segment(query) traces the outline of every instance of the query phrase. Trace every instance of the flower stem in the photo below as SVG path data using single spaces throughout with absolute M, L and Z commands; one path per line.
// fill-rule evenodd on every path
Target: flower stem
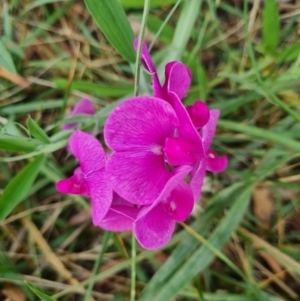
M 138 96 L 139 92 L 139 84 L 140 78 L 141 62 L 142 44 L 146 28 L 146 25 L 149 12 L 150 5 L 150 1 L 152 0 L 145 0 L 144 3 L 144 7 L 141 26 L 139 37 L 137 53 L 136 59 L 135 70 L 134 92 L 134 96 Z
M 135 301 L 135 297 L 136 293 L 135 291 L 136 281 L 136 242 L 134 234 L 132 232 L 132 236 L 131 257 L 131 284 L 130 297 L 130 301 Z
M 112 232 L 106 231 L 105 230 L 104 235 L 102 242 L 102 246 L 100 249 L 99 254 L 94 265 L 92 273 L 92 276 L 89 283 L 88 286 L 85 296 L 84 301 L 89 301 L 90 299 L 94 283 L 94 280 L 92 280 L 92 277 L 94 277 L 97 273 L 101 265 L 104 253 L 105 253 L 109 239 L 111 238 Z

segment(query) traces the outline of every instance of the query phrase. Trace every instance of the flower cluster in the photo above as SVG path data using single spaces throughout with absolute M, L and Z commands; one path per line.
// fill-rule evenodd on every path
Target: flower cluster
M 104 229 L 114 231 L 123 231 L 132 229 L 136 238 L 142 247 L 149 249 L 154 249 L 164 246 L 170 239 L 175 227 L 176 221 L 184 221 L 192 211 L 195 202 L 200 200 L 201 190 L 206 171 L 217 173 L 223 171 L 227 165 L 227 160 L 225 156 L 219 157 L 217 153 L 210 148 L 214 135 L 219 114 L 219 110 L 209 110 L 205 103 L 197 100 L 193 106 L 185 107 L 182 102 L 188 91 L 191 81 L 191 74 L 188 68 L 180 62 L 176 61 L 168 63 L 165 68 L 165 82 L 161 84 L 147 48 L 143 43 L 142 54 L 142 64 L 152 76 L 154 96 L 140 96 L 127 99 L 116 107 L 109 116 L 104 127 L 104 136 L 105 142 L 110 151 L 107 155 L 103 148 L 96 138 L 77 129 L 71 136 L 69 143 L 69 149 L 79 161 L 79 166 L 70 178 L 62 180 L 57 183 L 57 190 L 63 193 L 80 194 L 91 198 L 92 218 L 94 224 Z M 136 49 L 137 39 L 134 44 Z

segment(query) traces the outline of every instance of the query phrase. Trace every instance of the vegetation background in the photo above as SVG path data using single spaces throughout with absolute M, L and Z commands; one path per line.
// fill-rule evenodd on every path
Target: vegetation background
M 152 56 L 161 71 L 166 61 L 177 59 L 188 65 L 193 72 L 193 83 L 184 103 L 191 104 L 197 99 L 205 100 L 211 108 L 218 108 L 222 111 L 213 148 L 229 157 L 229 168 L 220 175 L 207 174 L 202 201 L 186 224 L 178 225 L 176 235 L 164 249 L 149 252 L 138 247 L 136 295 L 140 301 L 196 300 L 206 301 L 300 300 L 300 193 L 300 95 L 300 1 L 182 0 L 152 0 L 145 38 L 152 48 Z M 0 296 L 0 300 L 14 301 L 35 300 L 128 300 L 130 289 L 130 264 L 131 232 L 110 234 L 91 225 L 88 201 L 80 197 L 60 195 L 55 189 L 55 181 L 69 174 L 77 164 L 65 148 L 70 131 L 62 132 L 60 126 L 70 110 L 81 97 L 89 96 L 99 110 L 94 117 L 79 116 L 73 119 L 81 124 L 81 128 L 97 133 L 100 140 L 102 127 L 106 117 L 118 102 L 133 94 L 134 78 L 132 66 L 114 49 L 93 20 L 83 0 L 0 0 L 0 196 Z M 142 0 L 119 0 L 135 34 L 139 32 L 144 5 Z M 151 93 L 150 76 L 143 71 L 141 81 L 140 93 Z

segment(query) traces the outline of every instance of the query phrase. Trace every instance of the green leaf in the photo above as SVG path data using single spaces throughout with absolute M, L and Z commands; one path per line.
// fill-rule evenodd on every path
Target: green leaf
M 104 85 L 82 81 L 74 81 L 70 86 L 70 90 L 78 90 L 82 92 L 93 93 L 98 96 L 105 97 L 114 97 L 123 96 L 127 94 L 133 93 L 133 87 L 131 86 L 120 86 Z M 62 89 L 66 89 L 68 86 L 68 81 L 64 79 L 55 79 L 54 82 L 58 88 Z
M 9 52 L 6 48 L 1 38 L 0 41 L 0 67 L 2 67 L 9 71 L 10 72 L 14 74 L 18 73 L 17 72 L 12 58 Z
M 50 139 L 49 138 L 42 128 L 29 116 L 27 120 L 27 126 L 31 135 L 37 139 L 45 143 L 50 143 Z
M 86 5 L 91 14 L 101 30 L 107 39 L 118 52 L 129 62 L 134 63 L 136 58 L 135 52 L 133 48 L 134 34 L 124 11 L 120 3 L 116 0 L 85 0 Z
M 41 167 L 44 163 L 46 158 L 44 155 L 41 155 L 31 162 L 20 172 L 19 172 L 7 186 L 4 191 L 0 199 L 0 220 L 5 219 L 10 212 L 27 196 L 29 190 L 33 184 L 39 172 Z
M 12 24 L 10 19 L 9 10 L 8 4 L 4 2 L 3 11 L 3 20 L 4 36 L 6 36 L 11 39 L 12 37 L 13 30 L 12 28 Z
M 288 46 L 283 50 L 276 56 L 276 61 L 280 63 L 285 62 L 296 60 L 300 53 L 300 43 L 295 43 Z
M 65 2 L 67 1 L 65 0 L 37 0 L 27 5 L 23 12 L 23 14 L 25 14 L 29 12 L 31 10 L 38 7 L 43 6 L 50 3 Z
M 119 2 L 121 3 L 123 7 L 128 8 L 143 8 L 144 6 L 144 0 L 120 0 Z M 151 4 L 150 2 L 151 7 L 156 6 L 165 6 L 173 4 L 178 0 L 163 0 L 165 1 L 159 0 L 151 0 Z
M 26 151 L 24 152 L 34 151 L 39 144 L 40 144 L 38 140 L 28 138 L 13 136 L 5 134 L 0 134 L 0 149 L 10 151 Z
M 31 284 L 26 281 L 25 282 L 25 283 L 30 289 L 34 294 L 40 298 L 40 300 L 45 301 L 56 301 L 55 299 L 49 296 L 42 292 Z
M 300 142 L 290 138 L 288 135 L 284 135 L 280 134 L 280 132 L 277 133 L 273 131 L 258 128 L 254 126 L 250 126 L 235 122 L 227 120 L 222 120 L 222 119 L 218 121 L 218 126 L 232 130 L 238 132 L 263 140 L 265 144 L 268 141 L 272 142 L 283 147 L 292 149 L 293 150 L 300 152 Z
M 264 5 L 262 17 L 263 29 L 262 27 L 263 43 L 264 49 L 268 52 L 272 54 L 274 53 L 279 42 L 279 25 L 280 27 L 279 15 L 278 4 L 277 6 L 276 0 L 266 0 Z

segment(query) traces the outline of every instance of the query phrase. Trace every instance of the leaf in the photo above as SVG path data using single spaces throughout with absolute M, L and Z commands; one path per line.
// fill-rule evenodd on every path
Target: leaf
M 82 92 L 94 93 L 95 95 L 99 96 L 104 97 L 123 96 L 127 94 L 133 93 L 133 87 L 131 86 L 119 86 L 105 85 L 101 85 L 97 83 L 92 83 L 84 81 L 73 81 L 70 87 L 70 90 L 78 90 Z M 64 79 L 55 79 L 54 82 L 58 88 L 62 89 L 66 89 L 68 86 L 68 81 Z
M 29 12 L 31 10 L 38 7 L 43 6 L 50 3 L 65 2 L 67 1 L 65 0 L 38 0 L 34 1 L 34 2 L 27 5 L 23 12 L 23 14 L 25 14 Z
M 12 39 L 12 32 L 13 34 L 12 24 L 10 19 L 9 10 L 8 4 L 4 2 L 3 11 L 3 22 L 4 36 L 8 37 L 8 38 Z
M 0 148 L 1 150 L 14 151 L 24 151 L 26 152 L 30 151 L 34 151 L 39 144 L 40 144 L 38 140 L 28 138 L 13 136 L 5 134 L 0 134 Z
M 35 160 L 31 162 L 20 172 L 19 172 L 7 186 L 4 191 L 0 199 L 0 220 L 5 219 L 10 212 L 27 196 L 29 190 L 33 184 L 39 172 L 41 167 L 44 163 L 46 158 L 44 155 L 39 155 Z
M 40 300 L 45 301 L 56 301 L 56 300 L 42 292 L 31 284 L 26 281 L 25 282 L 25 283 L 30 289 L 34 294 L 40 298 Z
M 99 27 L 107 39 L 116 50 L 129 62 L 134 63 L 136 58 L 135 52 L 133 48 L 134 34 L 131 28 L 124 11 L 120 3 L 116 0 L 85 0 L 85 4 Z
M 268 52 L 272 54 L 274 53 L 279 42 L 279 29 L 280 25 L 279 16 L 278 6 L 276 2 L 276 0 L 266 0 L 264 5 L 262 17 L 264 19 L 262 20 L 263 26 L 262 30 L 263 42 L 264 49 Z
M 7 70 L 11 73 L 16 74 L 17 72 L 12 58 L 9 52 L 6 48 L 1 38 L 0 41 L 0 66 Z
M 300 142 L 290 138 L 288 135 L 281 135 L 279 132 L 277 133 L 273 131 L 262 129 L 252 126 L 245 125 L 240 123 L 221 119 L 221 120 L 218 121 L 218 126 L 232 130 L 238 132 L 260 139 L 261 139 L 266 143 L 267 141 L 271 141 L 275 144 L 283 146 L 283 147 L 292 149 L 296 151 L 300 152 Z
M 50 139 L 49 138 L 42 128 L 29 116 L 27 120 L 27 126 L 31 135 L 37 139 L 45 143 L 50 143 Z
M 120 0 L 120 4 L 121 3 L 123 7 L 130 8 L 143 8 L 144 6 L 144 0 Z M 178 0 L 164 0 L 162 3 L 162 0 L 151 0 L 151 4 L 150 2 L 151 7 L 156 6 L 165 6 L 173 4 Z
M 276 60 L 278 63 L 287 62 L 295 60 L 299 56 L 300 52 L 300 43 L 294 43 L 288 46 L 279 53 L 276 56 Z

